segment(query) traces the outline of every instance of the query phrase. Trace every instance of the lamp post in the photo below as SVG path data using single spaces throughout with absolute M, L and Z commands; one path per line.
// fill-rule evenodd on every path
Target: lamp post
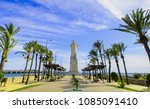
M 46 40 L 46 48 L 48 48 L 48 42 L 53 40 Z

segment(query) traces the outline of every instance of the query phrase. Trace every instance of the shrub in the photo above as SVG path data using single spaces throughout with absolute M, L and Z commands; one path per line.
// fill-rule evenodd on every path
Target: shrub
M 147 79 L 146 83 L 149 90 L 150 84 L 150 73 L 148 74 L 147 75 L 146 79 Z
M 138 79 L 142 80 L 146 80 L 147 74 L 144 74 L 143 76 Z
M 118 74 L 116 72 L 112 72 L 111 75 L 112 80 L 116 82 L 118 81 Z
M 78 78 L 75 77 L 75 74 L 73 74 L 72 77 L 73 84 L 71 85 L 75 86 L 75 89 L 73 90 L 78 90 L 79 84 L 79 82 Z
M 103 74 L 99 73 L 97 75 L 99 79 L 102 79 L 102 75 Z
M 50 82 L 52 82 L 56 80 L 55 78 L 50 78 Z
M 0 81 L 3 77 L 4 79 L 4 73 L 0 73 Z
M 135 73 L 133 76 L 134 79 L 138 79 L 142 77 L 143 76 L 139 73 Z
M 97 76 L 96 75 L 93 81 L 96 82 L 98 82 L 99 81 L 99 77 Z
M 123 80 L 122 83 L 119 79 L 118 83 L 122 89 L 123 87 L 124 89 L 125 83 Z

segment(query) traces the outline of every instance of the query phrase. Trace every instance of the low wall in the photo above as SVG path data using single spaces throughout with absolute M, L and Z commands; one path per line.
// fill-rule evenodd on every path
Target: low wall
M 144 86 L 148 86 L 146 84 L 146 80 L 141 80 L 132 78 L 128 78 L 129 83 L 139 85 Z M 126 80 L 123 76 L 123 80 L 126 81 Z

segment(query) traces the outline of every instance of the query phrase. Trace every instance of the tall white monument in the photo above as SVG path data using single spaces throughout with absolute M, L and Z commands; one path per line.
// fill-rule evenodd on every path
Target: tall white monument
M 78 46 L 77 45 L 73 39 L 73 41 L 71 45 L 70 44 L 71 49 L 71 53 L 70 62 L 70 69 L 69 73 L 72 74 L 78 74 L 78 62 L 76 54 L 76 50 Z

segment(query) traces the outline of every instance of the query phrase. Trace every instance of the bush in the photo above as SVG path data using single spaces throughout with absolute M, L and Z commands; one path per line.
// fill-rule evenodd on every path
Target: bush
M 73 90 L 78 90 L 79 84 L 79 82 L 78 78 L 75 77 L 75 74 L 73 74 L 72 77 L 73 84 L 71 85 L 75 86 L 75 89 Z
M 150 84 L 150 73 L 148 74 L 147 75 L 146 79 L 147 79 L 146 83 L 149 90 Z
M 116 82 L 118 81 L 118 74 L 116 72 L 112 72 L 111 75 L 112 80 Z
M 99 79 L 102 79 L 102 75 L 103 74 L 99 73 L 97 75 Z
M 135 73 L 133 76 L 134 79 L 138 79 L 142 77 L 143 76 L 139 73 Z
M 123 87 L 124 89 L 125 83 L 123 80 L 122 83 L 119 79 L 118 83 L 122 89 Z
M 56 80 L 55 78 L 50 78 L 50 82 L 52 82 Z
M 146 80 L 146 78 L 147 74 L 144 74 L 143 76 L 138 79 L 140 80 Z
M 98 82 L 99 81 L 99 77 L 97 76 L 96 75 L 93 81 L 96 82 Z
M 4 78 L 4 73 L 0 73 L 0 80 Z

